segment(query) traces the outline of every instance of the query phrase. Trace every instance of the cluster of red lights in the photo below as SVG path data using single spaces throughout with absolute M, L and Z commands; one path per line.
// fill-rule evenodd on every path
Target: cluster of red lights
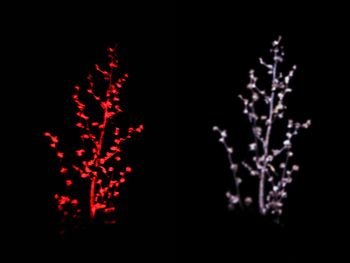
M 108 54 L 109 62 L 106 70 L 103 70 L 100 65 L 95 65 L 97 75 L 105 85 L 97 85 L 92 75 L 87 76 L 88 84 L 86 88 L 76 85 L 74 88 L 74 93 L 72 97 L 77 109 L 76 113 L 77 119 L 75 125 L 80 131 L 80 147 L 74 151 L 74 158 L 59 149 L 59 138 L 46 131 L 44 135 L 50 139 L 50 147 L 54 149 L 60 165 L 59 171 L 61 176 L 65 182 L 65 190 L 61 193 L 54 194 L 58 209 L 63 215 L 63 221 L 81 218 L 82 214 L 82 207 L 80 203 L 82 197 L 74 193 L 74 186 L 84 180 L 89 180 L 89 201 L 89 219 L 94 220 L 97 211 L 110 215 L 116 210 L 116 200 L 120 194 L 119 188 L 121 184 L 125 183 L 127 174 L 132 173 L 132 167 L 125 165 L 122 161 L 122 147 L 124 142 L 132 138 L 135 133 L 141 133 L 145 127 L 141 124 L 136 127 L 129 127 L 126 132 L 121 132 L 119 127 L 115 126 L 115 119 L 117 115 L 123 112 L 119 104 L 120 100 L 119 94 L 128 77 L 128 74 L 120 74 L 118 69 L 119 65 L 114 48 L 108 48 Z M 108 215 L 106 223 L 114 223 L 116 219 Z

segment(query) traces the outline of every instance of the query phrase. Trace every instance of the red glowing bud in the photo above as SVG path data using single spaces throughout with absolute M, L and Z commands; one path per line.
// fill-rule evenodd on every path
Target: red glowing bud
M 109 183 L 109 187 L 113 187 L 117 181 L 115 180 L 111 180 Z
M 57 157 L 59 158 L 63 158 L 64 157 L 64 153 L 60 152 L 57 152 Z
M 82 156 L 85 152 L 85 150 L 83 149 L 79 149 L 81 150 L 77 150 L 76 153 L 77 156 Z
M 141 133 L 144 128 L 145 127 L 141 124 L 138 128 L 135 129 L 135 131 Z
M 45 132 L 44 135 L 44 136 L 51 137 L 51 134 L 49 132 Z
M 97 203 L 95 205 L 95 209 L 97 210 L 105 208 L 107 206 L 105 204 Z
M 114 159 L 117 161 L 120 161 L 121 159 L 122 158 L 118 156 Z
M 114 168 L 113 167 L 109 167 L 108 170 L 110 172 L 114 171 Z
M 126 181 L 125 178 L 121 178 L 120 181 L 120 183 L 124 183 Z
M 73 184 L 72 180 L 66 180 L 66 186 L 71 186 Z
M 116 68 L 119 66 L 113 62 L 112 62 L 108 65 L 112 68 Z
M 106 117 L 109 118 L 113 117 L 115 114 L 115 112 L 107 112 Z M 121 110 L 120 109 L 120 111 L 121 111 Z
M 125 173 L 123 172 L 118 173 L 121 175 L 119 176 L 125 176 Z
M 79 122 L 80 123 L 76 123 L 76 126 L 80 128 L 84 128 L 84 125 L 83 124 Z
M 98 126 L 100 124 L 97 122 L 92 122 L 92 124 L 90 125 L 94 126 Z
M 126 172 L 132 172 L 132 168 L 130 167 L 126 167 Z
M 68 202 L 70 201 L 69 197 L 63 196 L 61 196 L 58 201 L 59 205 L 63 205 Z
M 71 202 L 72 205 L 78 205 L 78 200 L 77 199 L 73 199 Z
M 107 208 L 103 211 L 107 213 L 114 212 L 115 211 L 115 207 L 110 207 L 108 208 Z
M 78 109 L 82 111 L 83 110 L 85 109 L 85 105 L 81 104 L 78 104 Z
M 83 173 L 79 176 L 82 178 L 86 178 L 89 177 L 89 174 L 87 173 Z
M 101 169 L 104 174 L 107 174 L 107 170 L 102 166 L 100 166 Z
M 84 114 L 85 113 L 79 112 L 75 114 L 77 115 L 77 116 L 85 120 L 88 120 L 90 118 L 88 117 Z
M 65 174 L 67 173 L 68 169 L 63 167 L 60 169 L 60 173 Z

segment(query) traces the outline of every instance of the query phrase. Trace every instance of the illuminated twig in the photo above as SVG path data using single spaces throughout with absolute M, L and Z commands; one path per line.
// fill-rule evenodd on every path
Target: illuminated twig
M 281 215 L 283 204 L 281 200 L 288 196 L 284 188 L 292 181 L 291 174 L 299 170 L 299 166 L 289 162 L 293 155 L 292 148 L 292 139 L 298 133 L 301 128 L 308 128 L 312 122 L 309 120 L 302 124 L 289 119 L 287 126 L 286 138 L 279 149 L 272 149 L 271 142 L 274 125 L 277 120 L 283 120 L 285 116 L 286 105 L 284 99 L 286 95 L 292 91 L 289 84 L 296 68 L 294 65 L 288 74 L 283 74 L 279 69 L 278 65 L 282 63 L 284 59 L 283 47 L 280 45 L 281 37 L 279 37 L 277 41 L 273 41 L 271 50 L 272 56 L 272 63 L 267 63 L 263 59 L 259 59 L 260 64 L 267 69 L 267 74 L 271 76 L 271 83 L 269 89 L 264 90 L 257 87 L 257 79 L 254 70 L 249 71 L 249 82 L 246 88 L 250 91 L 250 97 L 239 96 L 243 103 L 244 107 L 243 113 L 247 116 L 251 126 L 252 133 L 254 140 L 249 146 L 249 150 L 253 152 L 252 160 L 252 164 L 246 161 L 242 162 L 242 166 L 248 171 L 250 175 L 258 178 L 258 202 L 259 212 L 264 215 L 268 213 Z M 241 204 L 242 197 L 239 191 L 239 186 L 236 182 L 235 187 L 236 194 L 228 193 L 229 205 L 232 206 L 232 196 L 235 197 L 234 201 Z M 233 148 L 228 148 L 225 140 L 226 136 L 225 130 L 225 137 L 220 136 L 219 141 L 224 143 L 226 151 Z M 233 175 L 238 178 L 236 174 L 238 169 L 238 164 L 234 164 L 235 169 Z M 229 158 L 230 168 L 233 165 L 231 153 Z M 281 159 L 285 153 L 285 157 L 283 162 L 278 163 L 278 159 Z M 215 126 L 214 130 L 222 133 L 222 130 Z M 266 182 L 271 183 L 266 191 Z
M 76 115 L 78 119 L 75 125 L 81 132 L 80 139 L 83 145 L 75 151 L 76 159 L 67 160 L 65 154 L 57 149 L 58 138 L 47 132 L 43 134 L 51 139 L 50 146 L 55 149 L 56 155 L 60 161 L 60 172 L 66 181 L 66 194 L 55 194 L 59 210 L 63 212 L 63 221 L 66 221 L 68 217 L 76 219 L 81 217 L 81 210 L 79 199 L 83 198 L 71 191 L 73 186 L 82 180 L 89 180 L 89 220 L 93 221 L 98 210 L 102 211 L 106 215 L 115 211 L 115 201 L 119 195 L 119 185 L 125 182 L 125 175 L 132 172 L 132 167 L 121 165 L 122 143 L 131 138 L 132 133 L 138 133 L 142 132 L 144 126 L 142 124 L 135 128 L 129 127 L 125 135 L 120 136 L 120 128 L 114 125 L 114 120 L 119 113 L 123 112 L 120 106 L 119 92 L 128 78 L 128 74 L 122 74 L 117 70 L 119 67 L 117 58 L 115 52 L 115 48 L 109 48 L 108 51 L 109 62 L 107 66 L 108 70 L 104 70 L 98 65 L 94 65 L 97 73 L 96 78 L 101 77 L 102 81 L 98 82 L 100 85 L 96 86 L 93 75 L 88 75 L 88 87 L 84 89 L 77 85 L 74 88 L 75 91 L 72 97 L 76 105 L 77 109 Z M 104 221 L 107 223 L 114 223 L 115 219 Z M 83 103 L 83 99 L 89 101 Z

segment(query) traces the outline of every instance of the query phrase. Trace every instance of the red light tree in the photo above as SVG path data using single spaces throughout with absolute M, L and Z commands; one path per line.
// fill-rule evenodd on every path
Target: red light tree
M 64 153 L 60 148 L 58 137 L 48 132 L 43 133 L 50 139 L 50 147 L 54 149 L 60 165 L 59 172 L 65 183 L 64 190 L 54 195 L 58 210 L 62 215 L 63 223 L 73 222 L 74 225 L 87 217 L 90 222 L 94 221 L 97 212 L 102 214 L 105 223 L 115 223 L 116 202 L 120 194 L 119 189 L 121 184 L 125 182 L 127 174 L 132 173 L 132 168 L 122 160 L 122 145 L 136 133 L 141 133 L 144 128 L 142 124 L 135 127 L 129 127 L 124 133 L 116 124 L 116 117 L 123 111 L 120 105 L 120 92 L 129 75 L 119 71 L 119 65 L 116 53 L 116 48 L 107 48 L 109 62 L 105 70 L 99 65 L 95 64 L 95 74 L 87 77 L 88 82 L 86 87 L 76 85 L 74 89 L 73 100 L 76 106 L 76 119 L 75 126 L 79 130 L 80 138 L 79 147 L 72 153 L 68 152 Z

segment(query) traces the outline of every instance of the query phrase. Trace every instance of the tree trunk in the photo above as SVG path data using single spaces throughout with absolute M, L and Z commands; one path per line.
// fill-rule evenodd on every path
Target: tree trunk
M 89 201 L 90 205 L 90 221 L 94 221 L 93 220 L 95 216 L 95 184 L 96 178 L 94 178 L 96 177 L 92 178 L 90 186 L 90 203 Z

